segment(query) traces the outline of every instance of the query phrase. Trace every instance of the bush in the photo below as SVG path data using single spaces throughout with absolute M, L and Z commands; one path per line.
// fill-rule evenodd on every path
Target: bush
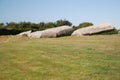
M 55 26 L 61 26 L 66 25 L 71 26 L 73 24 L 67 20 L 57 20 L 55 24 L 57 25 Z
M 15 35 L 20 33 L 24 31 L 21 30 L 12 30 L 4 29 L 0 29 L 0 35 Z
M 84 23 L 80 23 L 79 26 L 75 27 L 75 29 L 84 28 L 84 27 L 93 26 L 93 23 L 87 22 L 82 22 Z

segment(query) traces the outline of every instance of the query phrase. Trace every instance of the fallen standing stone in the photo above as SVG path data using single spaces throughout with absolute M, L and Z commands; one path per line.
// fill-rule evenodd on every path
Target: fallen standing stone
M 110 23 L 103 23 L 105 24 L 94 25 L 96 26 L 91 26 L 83 28 L 81 28 L 77 30 L 72 33 L 72 36 L 79 36 L 90 35 L 102 32 L 107 31 L 109 31 L 115 29 L 113 25 Z

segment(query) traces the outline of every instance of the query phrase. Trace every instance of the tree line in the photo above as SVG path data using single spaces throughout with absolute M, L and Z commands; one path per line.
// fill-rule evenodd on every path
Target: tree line
M 23 21 L 25 22 L 21 22 L 15 23 L 17 22 L 11 22 L 4 24 L 5 23 L 0 23 L 0 35 L 6 35 L 13 34 L 11 35 L 17 34 L 21 32 L 30 30 L 34 31 L 43 30 L 50 28 L 61 26 L 66 25 L 71 26 L 72 24 L 70 21 L 66 20 L 58 20 L 55 22 L 45 22 L 47 23 L 43 22 L 37 23 L 27 22 Z
M 67 25 L 71 26 L 72 24 L 70 21 L 66 20 L 58 20 L 55 22 L 46 22 L 48 23 L 42 22 L 38 23 L 26 22 L 21 22 L 15 23 L 17 22 L 12 22 L 4 24 L 5 23 L 0 23 L 0 28 L 2 28 L 12 30 L 24 30 L 22 31 L 31 30 L 43 30 L 49 28 L 57 27 L 58 26 Z
M 73 27 L 75 30 L 81 28 L 90 26 L 95 25 L 93 23 L 89 22 L 83 22 L 81 23 L 77 26 L 72 26 L 72 23 L 70 21 L 66 20 L 58 20 L 55 22 L 45 22 L 47 23 L 43 22 L 37 23 L 27 22 L 23 21 L 25 22 L 21 22 L 15 23 L 17 22 L 11 22 L 4 24 L 5 23 L 0 23 L 0 35 L 15 35 L 25 31 L 31 30 L 34 31 L 46 30 L 44 29 L 52 28 L 65 25 Z M 117 33 L 117 32 L 116 28 L 113 32 L 112 30 L 112 33 Z M 109 34 L 108 32 L 107 34 Z
M 52 28 L 60 26 L 67 25 L 72 27 L 72 24 L 70 21 L 66 20 L 58 20 L 55 22 L 45 22 L 47 23 L 43 22 L 37 23 L 27 22 L 23 21 L 25 22 L 21 22 L 15 23 L 17 22 L 11 22 L 4 24 L 5 23 L 0 23 L 0 35 L 9 35 L 13 34 L 11 35 L 17 34 L 21 32 L 30 30 L 35 31 L 46 30 L 44 29 Z M 77 26 L 73 26 L 76 30 L 77 29 L 81 27 L 90 26 L 88 25 L 92 25 L 94 24 L 87 22 L 85 22 Z

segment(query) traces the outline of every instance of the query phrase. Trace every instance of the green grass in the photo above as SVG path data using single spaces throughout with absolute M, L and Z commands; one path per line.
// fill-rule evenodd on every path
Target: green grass
M 26 37 L 10 36 L 0 36 L 0 80 L 120 80 L 120 35 L 98 35 L 96 36 L 75 37 L 70 37 L 52 38 L 32 39 Z

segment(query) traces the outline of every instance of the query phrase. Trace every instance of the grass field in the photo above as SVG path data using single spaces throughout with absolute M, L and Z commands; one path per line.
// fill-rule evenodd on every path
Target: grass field
M 35 39 L 31 39 L 26 37 L 10 36 L 0 36 L 0 80 L 120 80 L 120 35 L 99 35 L 95 36 L 75 37 L 69 37 L 53 38 Z

